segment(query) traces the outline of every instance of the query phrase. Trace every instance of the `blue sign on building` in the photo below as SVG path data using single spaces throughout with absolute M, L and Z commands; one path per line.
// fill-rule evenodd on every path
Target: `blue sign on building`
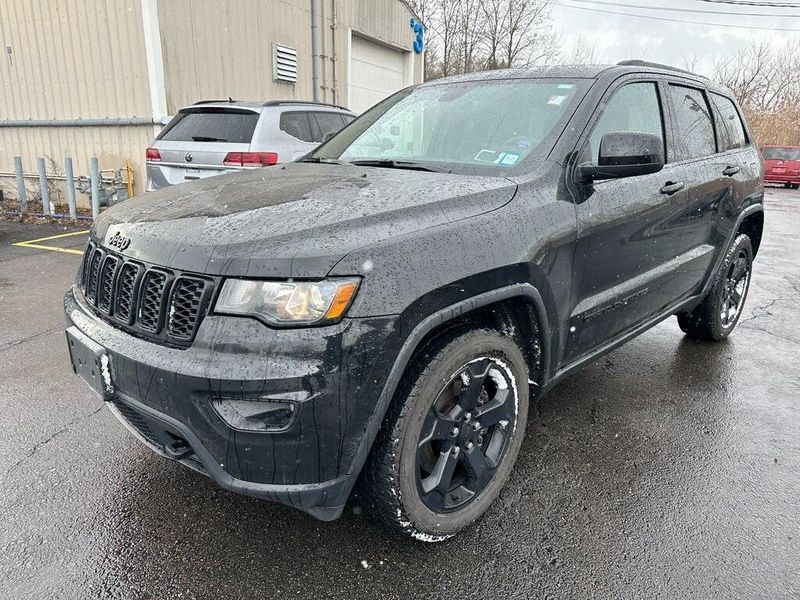
M 410 26 L 416 34 L 416 37 L 413 43 L 413 49 L 416 54 L 422 53 L 424 49 L 424 28 L 422 24 L 413 17 L 410 20 Z

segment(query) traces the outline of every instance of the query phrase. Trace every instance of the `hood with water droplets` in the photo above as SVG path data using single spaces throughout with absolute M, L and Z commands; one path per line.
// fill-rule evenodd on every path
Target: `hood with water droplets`
M 468 176 L 407 170 L 307 163 L 292 163 L 285 165 L 228 174 L 168 188 L 127 200 L 103 213 L 95 224 L 94 237 L 104 245 L 118 232 L 132 240 L 124 254 L 131 258 L 180 270 L 225 276 L 323 278 L 340 259 L 357 249 L 403 235 L 475 216 L 498 208 L 512 199 L 517 184 L 502 177 Z

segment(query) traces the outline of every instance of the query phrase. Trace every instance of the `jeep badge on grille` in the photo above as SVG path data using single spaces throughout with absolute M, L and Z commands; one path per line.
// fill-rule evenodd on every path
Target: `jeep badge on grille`
M 123 251 L 129 247 L 131 242 L 130 238 L 127 237 L 118 232 L 113 236 L 112 236 L 108 242 L 108 246 L 118 249 L 119 251 Z

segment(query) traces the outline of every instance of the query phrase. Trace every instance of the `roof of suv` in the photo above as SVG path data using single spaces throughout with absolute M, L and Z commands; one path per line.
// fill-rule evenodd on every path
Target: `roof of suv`
M 198 106 L 229 107 L 252 109 L 259 112 L 265 107 L 299 107 L 314 108 L 331 109 L 348 112 L 352 112 L 341 106 L 325 103 L 309 101 L 287 100 L 279 100 L 262 102 L 258 101 L 246 101 L 227 99 L 229 100 L 201 100 L 183 108 L 189 108 Z
M 618 76 L 630 73 L 655 73 L 665 75 L 676 75 L 686 78 L 693 79 L 705 85 L 713 85 L 706 77 L 681 69 L 667 65 L 639 60 L 628 60 L 613 64 L 583 65 L 567 65 L 532 67 L 505 69 L 465 74 L 446 78 L 449 81 L 476 81 L 498 79 L 551 78 L 568 78 L 597 79 L 603 75 L 614 75 Z M 433 85 L 444 80 L 433 80 L 421 85 Z

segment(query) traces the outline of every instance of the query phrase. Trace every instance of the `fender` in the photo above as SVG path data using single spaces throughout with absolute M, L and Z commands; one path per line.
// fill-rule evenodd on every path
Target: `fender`
M 434 312 L 417 324 L 403 343 L 363 435 L 352 465 L 352 471 L 348 474 L 351 478 L 351 487 L 362 469 L 396 390 L 411 358 L 426 335 L 439 326 L 459 316 L 478 308 L 500 301 L 518 297 L 523 297 L 531 300 L 535 309 L 543 340 L 551 340 L 551 331 L 544 302 L 540 293 L 534 286 L 528 283 L 518 283 L 479 294 Z M 549 344 L 542 344 L 542 367 L 544 375 L 549 377 L 551 356 Z
M 758 212 L 764 212 L 762 202 L 756 202 L 741 210 L 734 225 L 731 230 L 722 249 L 719 254 L 711 271 L 711 275 L 705 283 L 699 295 L 702 299 L 709 291 L 717 277 L 727 251 L 738 232 L 741 225 L 745 218 Z

